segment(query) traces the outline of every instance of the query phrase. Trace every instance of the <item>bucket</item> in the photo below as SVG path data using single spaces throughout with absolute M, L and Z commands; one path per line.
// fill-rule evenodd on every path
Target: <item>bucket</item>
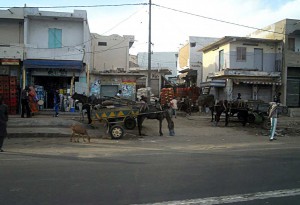
M 75 112 L 75 107 L 71 107 L 70 110 L 70 112 Z

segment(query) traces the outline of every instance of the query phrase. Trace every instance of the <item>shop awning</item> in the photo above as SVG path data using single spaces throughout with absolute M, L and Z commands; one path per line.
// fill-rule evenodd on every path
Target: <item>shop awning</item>
M 39 60 L 27 59 L 29 60 L 24 60 L 23 65 L 27 68 L 49 68 L 56 69 L 54 68 L 61 69 L 61 68 L 68 69 L 72 69 L 81 70 L 83 66 L 83 65 L 82 61 L 56 60 Z
M 226 80 L 220 79 L 222 80 L 214 80 L 200 83 L 200 87 L 226 87 Z
M 251 79 L 247 80 L 234 80 L 232 81 L 236 84 L 242 83 L 247 84 L 262 85 L 280 85 L 282 84 L 280 79 L 276 80 L 270 79 Z

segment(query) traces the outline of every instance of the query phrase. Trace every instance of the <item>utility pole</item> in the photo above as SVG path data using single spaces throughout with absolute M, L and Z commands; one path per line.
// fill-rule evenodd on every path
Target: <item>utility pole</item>
M 147 87 L 147 103 L 150 103 L 150 97 L 151 93 L 150 95 L 151 85 L 151 3 L 152 5 L 151 0 L 149 0 L 149 32 L 148 36 L 149 34 L 148 45 L 148 70 Z

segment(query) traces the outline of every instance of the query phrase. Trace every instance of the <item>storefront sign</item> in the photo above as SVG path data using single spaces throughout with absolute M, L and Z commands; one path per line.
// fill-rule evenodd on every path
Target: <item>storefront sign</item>
M 20 63 L 19 59 L 1 59 L 1 65 L 20 65 Z
M 48 75 L 51 76 L 67 76 L 68 74 L 66 70 L 67 69 L 50 69 L 52 68 L 48 69 Z

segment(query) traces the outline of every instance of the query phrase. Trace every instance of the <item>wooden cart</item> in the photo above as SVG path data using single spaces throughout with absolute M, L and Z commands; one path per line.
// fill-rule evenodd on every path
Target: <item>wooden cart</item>
M 134 129 L 136 126 L 136 118 L 139 114 L 139 108 L 135 106 L 123 106 L 119 107 L 111 106 L 107 106 L 104 108 L 100 108 L 99 110 L 93 111 L 94 113 L 95 119 L 106 124 L 108 131 L 112 139 L 120 139 L 123 137 L 124 133 L 124 127 L 127 129 Z

